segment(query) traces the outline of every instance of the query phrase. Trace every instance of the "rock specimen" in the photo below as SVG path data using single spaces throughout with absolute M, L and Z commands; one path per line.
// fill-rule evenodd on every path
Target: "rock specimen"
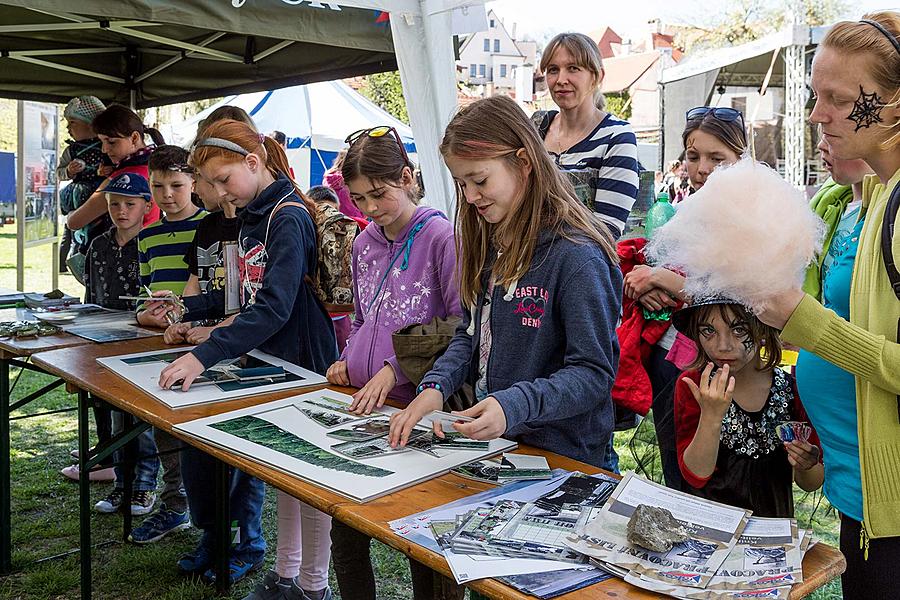
M 669 510 L 662 508 L 641 504 L 636 507 L 627 525 L 627 538 L 628 542 L 654 552 L 665 552 L 670 550 L 674 544 L 685 541 L 689 536 L 682 524 L 677 521 Z

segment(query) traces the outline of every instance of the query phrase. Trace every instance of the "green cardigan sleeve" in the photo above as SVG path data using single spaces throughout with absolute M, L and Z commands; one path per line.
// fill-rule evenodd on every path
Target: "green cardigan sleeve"
M 900 344 L 888 340 L 883 336 L 876 335 L 841 318 L 831 310 L 825 308 L 811 296 L 806 295 L 792 314 L 782 333 L 782 340 L 806 349 L 854 375 L 894 394 L 900 394 Z

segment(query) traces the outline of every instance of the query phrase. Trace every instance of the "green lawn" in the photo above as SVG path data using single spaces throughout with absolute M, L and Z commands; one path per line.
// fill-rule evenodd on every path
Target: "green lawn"
M 70 463 L 69 451 L 77 446 L 77 424 L 74 412 L 13 421 L 11 428 L 12 446 L 13 557 L 15 574 L 0 578 L 0 599 L 34 600 L 78 598 L 78 553 L 42 562 L 42 558 L 72 551 L 78 547 L 78 486 L 60 475 L 59 470 Z M 121 518 L 95 514 L 92 518 L 92 541 L 96 544 L 113 542 L 93 550 L 94 597 L 102 600 L 123 599 L 189 600 L 214 597 L 214 590 L 204 585 L 184 580 L 177 575 L 174 564 L 179 555 L 194 548 L 200 536 L 196 530 L 185 531 L 146 548 L 121 543 Z M 412 597 L 407 563 L 403 555 L 377 542 L 374 546 L 374 559 L 379 588 L 378 598 L 399 599 Z M 821 495 L 796 492 L 798 518 L 805 527 L 811 522 L 818 538 L 830 544 L 837 544 L 838 524 L 835 512 Z M 623 471 L 636 468 L 635 455 L 652 463 L 652 425 L 648 422 L 638 430 L 637 439 L 628 447 L 634 432 L 617 433 L 616 445 Z M 46 292 L 50 287 L 50 245 L 26 251 L 26 288 Z M 15 242 L 13 225 L 0 228 L 0 287 L 15 287 Z M 276 539 L 275 494 L 269 491 L 264 512 L 264 531 L 270 546 L 267 567 L 273 562 Z M 75 398 L 58 389 L 26 409 L 29 413 L 75 405 Z M 44 384 L 48 378 L 25 372 L 14 391 L 15 399 Z M 841 597 L 839 582 L 835 581 L 812 596 L 816 600 L 834 600 Z M 60 275 L 60 289 L 76 296 L 81 295 L 80 285 L 69 275 Z M 92 500 L 97 501 L 110 491 L 109 484 L 93 484 Z M 239 599 L 248 593 L 253 583 L 239 585 L 229 598 Z

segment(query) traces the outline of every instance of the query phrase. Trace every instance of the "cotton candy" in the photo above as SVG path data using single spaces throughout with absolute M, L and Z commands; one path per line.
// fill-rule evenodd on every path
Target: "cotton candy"
M 728 298 L 743 304 L 756 312 L 763 311 L 771 295 L 801 287 L 807 267 L 821 251 L 825 232 L 825 224 L 810 208 L 804 194 L 789 184 L 771 168 L 746 157 L 733 165 L 719 168 L 711 174 L 703 187 L 680 204 L 677 214 L 657 232 L 645 251 L 653 263 L 684 273 L 686 277 L 684 292 L 695 299 L 716 296 Z

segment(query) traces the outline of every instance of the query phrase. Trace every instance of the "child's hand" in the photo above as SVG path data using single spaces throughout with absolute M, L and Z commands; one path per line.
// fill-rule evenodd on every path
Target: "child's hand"
M 735 385 L 735 379 L 729 376 L 730 370 L 727 363 L 711 377 L 713 363 L 708 363 L 701 374 L 699 387 L 694 381 L 686 377 L 681 379 L 689 388 L 703 413 L 709 413 L 722 419 L 731 404 Z
M 389 392 L 393 389 L 396 384 L 396 378 L 393 369 L 390 365 L 384 365 L 366 385 L 353 395 L 354 400 L 350 405 L 349 410 L 357 414 L 370 414 L 374 408 L 383 406 Z
M 652 289 L 655 285 L 653 276 L 654 272 L 653 268 L 647 265 L 637 265 L 624 277 L 624 292 L 626 296 L 633 299 L 637 299 L 645 294 Z
M 461 412 L 457 413 L 462 416 L 473 417 L 474 421 L 462 423 L 454 423 L 453 428 L 467 437 L 477 440 L 490 440 L 498 438 L 506 432 L 507 426 L 507 421 L 502 407 L 494 397 L 490 396 L 479 402 L 473 407 Z
M 164 334 L 164 340 L 166 344 L 174 345 L 186 341 L 185 335 L 190 328 L 190 323 L 177 323 L 167 327 L 167 328 Z
M 166 318 L 167 308 L 164 303 L 156 302 L 154 307 L 142 310 L 137 313 L 137 322 L 142 325 L 164 329 L 168 328 L 169 324 Z
M 204 342 L 209 338 L 214 327 L 192 327 L 188 324 L 189 329 L 186 333 L 185 339 L 188 343 L 196 345 Z
M 114 171 L 114 167 L 109 165 L 100 165 L 97 170 L 98 175 L 105 177 L 109 175 Z
M 668 293 L 660 288 L 653 288 L 638 298 L 638 302 L 651 311 L 658 311 L 664 308 L 677 306 L 677 301 L 671 297 Z
M 818 447 L 800 440 L 794 440 L 794 441 L 783 443 L 787 452 L 789 462 L 794 469 L 801 471 L 806 471 L 814 467 L 819 464 L 819 460 L 820 452 Z
M 443 406 L 443 397 L 440 391 L 432 388 L 427 388 L 420 393 L 404 410 L 393 414 L 390 418 L 389 444 L 394 448 L 405 446 L 413 429 L 424 416 L 435 410 L 440 410 Z M 435 427 L 440 427 L 439 421 Z
M 66 167 L 67 174 L 71 178 L 78 173 L 84 170 L 85 166 L 84 161 L 76 159 L 69 162 Z
M 349 378 L 348 370 L 346 361 L 338 360 L 331 365 L 327 370 L 326 377 L 329 382 L 336 385 L 347 386 L 351 385 Z
M 182 391 L 188 391 L 193 381 L 205 370 L 202 364 L 192 353 L 187 353 L 176 360 L 162 370 L 159 380 L 159 384 L 162 389 L 169 389 L 180 381 Z

